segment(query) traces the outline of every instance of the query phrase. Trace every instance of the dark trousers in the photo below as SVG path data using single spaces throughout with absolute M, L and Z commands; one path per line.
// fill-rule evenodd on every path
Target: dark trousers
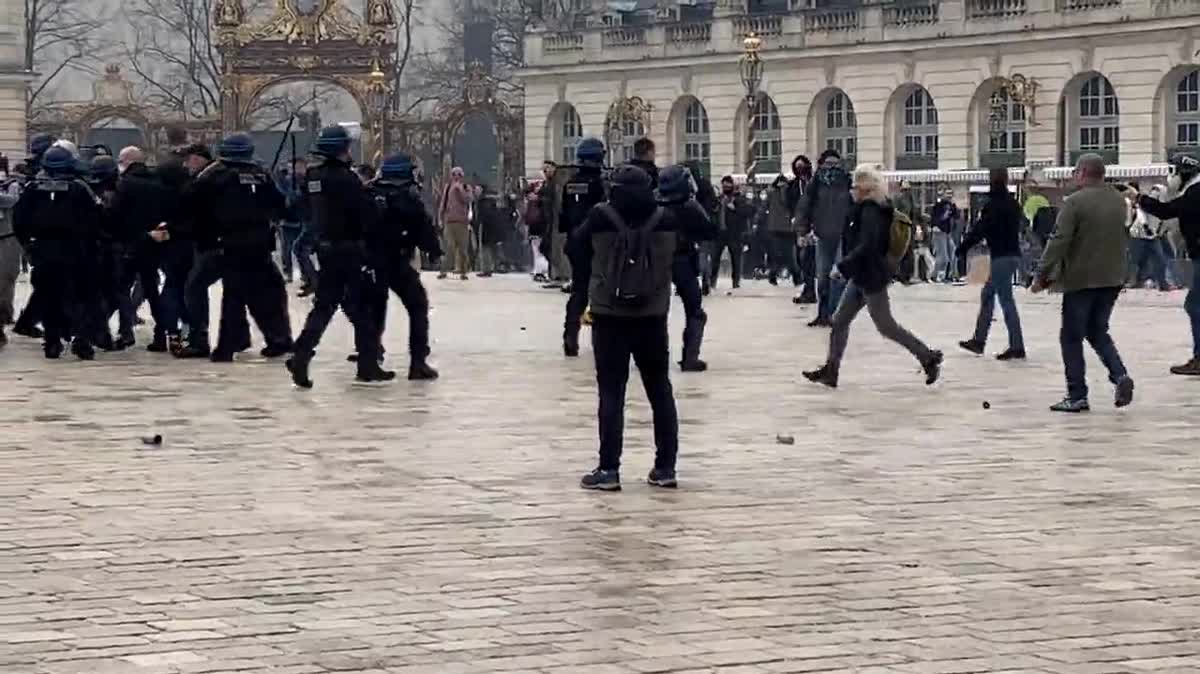
M 28 330 L 35 327 L 40 323 L 43 323 L 43 303 L 42 298 L 36 287 L 34 287 L 16 321 L 16 328 L 22 330 Z
M 205 348 L 209 346 L 210 306 L 209 297 L 209 288 L 223 277 L 225 262 L 223 253 L 217 249 L 198 253 L 185 285 L 185 299 L 191 321 L 189 343 L 194 347 Z M 226 288 L 222 295 L 221 327 L 230 341 L 223 343 L 222 347 L 232 351 L 239 351 L 250 346 L 249 324 L 245 314 L 245 308 L 236 306 L 233 297 L 226 298 L 229 293 Z
M 1130 282 L 1139 287 L 1149 277 L 1160 290 L 1168 288 L 1166 276 L 1168 262 L 1163 252 L 1162 247 L 1158 239 L 1149 239 L 1131 238 L 1130 243 Z
M 278 230 L 280 261 L 283 275 L 290 283 L 294 278 L 294 262 L 297 257 L 295 250 L 297 241 L 300 239 L 302 231 L 299 224 L 285 223 L 279 226 Z
M 164 280 L 160 296 L 161 315 L 168 334 L 176 334 L 180 332 L 182 324 L 190 326 L 191 320 L 187 310 L 185 298 L 185 286 L 195 259 L 195 244 L 189 241 L 173 240 L 158 245 L 162 246 L 160 263 L 163 271 Z
M 683 305 L 686 318 L 683 339 L 682 362 L 691 362 L 698 361 L 707 319 L 707 315 L 702 306 L 702 291 L 699 278 L 700 272 L 698 256 L 693 254 L 676 254 L 673 261 L 673 282 Z
M 258 326 L 269 346 L 288 346 L 292 344 L 291 331 L 283 280 L 268 251 L 235 251 L 226 250 L 224 254 L 222 310 L 218 342 L 218 350 L 230 349 L 249 337 L 243 330 L 246 309 Z
M 122 288 L 129 288 L 131 293 L 135 281 L 140 281 L 144 299 L 149 303 L 155 325 L 154 332 L 156 336 L 165 335 L 168 331 L 167 314 L 164 309 L 160 291 L 160 267 L 162 255 L 156 244 L 141 243 L 134 246 L 125 266 L 123 279 L 121 284 Z M 133 302 L 133 307 L 135 314 L 140 302 Z
M 790 232 L 773 232 L 771 236 L 771 256 L 770 279 L 776 280 L 782 270 L 786 268 L 789 272 L 794 286 L 799 287 L 803 281 L 803 275 L 796 254 L 796 236 Z
M 45 344 L 47 348 L 60 345 L 69 334 L 74 334 L 76 347 L 90 348 L 93 338 L 99 331 L 100 296 L 94 255 L 47 255 L 44 259 L 39 258 L 32 271 L 32 283 L 41 296 L 41 309 Z
M 101 321 L 99 339 L 105 339 L 109 329 L 108 321 L 115 312 L 118 317 L 118 337 L 133 340 L 133 327 L 134 309 L 129 288 L 122 286 L 122 280 L 125 276 L 125 267 L 129 262 L 123 245 L 111 244 L 104 247 L 101 253 L 99 277 L 99 290 L 101 297 Z
M 1068 389 L 1068 397 L 1074 400 L 1087 399 L 1088 393 L 1083 345 L 1085 340 L 1091 345 L 1109 372 L 1109 380 L 1115 384 L 1128 374 L 1114 342 L 1109 334 L 1109 323 L 1121 288 L 1096 288 L 1067 292 L 1063 296 L 1060 342 Z
M 716 287 L 719 276 L 722 258 L 725 250 L 729 251 L 732 270 L 732 284 L 734 288 L 740 287 L 743 252 L 742 236 L 740 232 L 722 232 L 712 244 L 711 271 L 711 287 Z
M 364 272 L 365 257 L 358 242 L 346 243 L 321 243 L 318 250 L 319 270 L 315 300 L 301 333 L 295 343 L 295 351 L 299 359 L 311 359 L 320 340 L 339 307 L 344 308 L 354 327 L 355 345 L 360 367 L 377 362 L 380 350 L 378 330 L 370 303 L 370 280 Z
M 375 317 L 381 339 L 385 328 L 389 288 L 399 298 L 409 317 L 409 346 L 410 360 L 415 363 L 424 362 L 430 353 L 429 340 L 430 325 L 428 296 L 418 273 L 408 262 L 408 256 L 378 265 L 376 286 L 372 291 Z
M 564 322 L 564 341 L 577 341 L 583 315 L 587 308 L 589 301 L 589 295 L 590 273 L 586 264 L 581 264 L 578 260 L 570 259 L 572 274 L 572 291 L 568 297 Z
M 595 314 L 591 328 L 599 396 L 598 420 L 600 448 L 600 468 L 604 470 L 619 470 L 623 446 L 625 403 L 631 357 L 638 368 L 652 408 L 656 449 L 655 467 L 673 472 L 678 451 L 678 416 L 669 373 L 670 364 L 668 322 L 667 316 L 626 318 Z

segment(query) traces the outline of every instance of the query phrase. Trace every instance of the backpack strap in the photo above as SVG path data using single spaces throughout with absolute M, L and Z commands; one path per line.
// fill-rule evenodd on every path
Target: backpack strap
M 624 219 L 615 208 L 609 203 L 605 202 L 598 205 L 598 209 L 614 224 L 618 231 L 623 232 L 629 231 L 630 228 Z

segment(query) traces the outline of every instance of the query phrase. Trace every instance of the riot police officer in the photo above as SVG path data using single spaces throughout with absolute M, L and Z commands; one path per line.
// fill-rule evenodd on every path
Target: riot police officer
M 102 203 L 102 213 L 99 225 L 98 272 L 98 284 L 100 295 L 101 332 L 96 336 L 96 345 L 105 350 L 118 350 L 133 341 L 133 308 L 129 293 L 120 293 L 120 281 L 125 252 L 120 228 L 112 217 L 110 208 L 116 192 L 118 177 L 118 166 L 110 155 L 96 154 L 89 163 L 89 170 L 86 182 Z M 119 340 L 115 343 L 108 328 L 108 320 L 114 312 L 118 314 L 119 323 L 118 336 Z
M 567 254 L 572 270 L 572 278 L 564 323 L 563 344 L 564 355 L 571 358 L 579 356 L 579 334 L 582 318 L 588 304 L 588 286 L 591 274 L 590 260 L 576 252 L 578 247 L 571 244 L 571 235 L 582 225 L 591 209 L 607 197 L 603 177 L 603 163 L 606 153 L 603 143 L 597 138 L 584 138 L 577 148 L 577 166 L 566 169 L 572 172 L 563 188 L 559 221 L 559 230 L 567 236 Z
M 368 248 L 371 252 L 371 265 L 376 273 L 377 286 L 374 290 L 373 309 L 380 333 L 384 330 L 389 289 L 399 297 L 409 316 L 410 326 L 409 344 L 410 360 L 409 380 L 430 380 L 438 378 L 438 372 L 427 364 L 429 349 L 429 306 L 427 293 L 411 260 L 418 249 L 425 252 L 435 264 L 443 253 L 432 219 L 421 198 L 412 159 L 408 154 L 396 153 L 384 158 L 379 178 L 370 183 L 369 192 L 380 212 L 380 217 L 367 233 Z
M 686 317 L 680 366 L 684 372 L 704 372 L 708 365 L 699 358 L 707 317 L 702 305 L 702 294 L 699 280 L 701 273 L 698 246 L 704 241 L 712 240 L 718 233 L 717 227 L 696 199 L 696 184 L 689 170 L 682 166 L 670 166 L 663 170 L 659 178 L 658 195 L 659 204 L 681 223 L 672 265 L 672 276 L 676 291 L 682 301 Z
M 268 358 L 278 357 L 290 352 L 293 345 L 286 308 L 286 296 L 282 279 L 271 258 L 275 245 L 272 223 L 282 214 L 285 204 L 283 196 L 268 173 L 254 161 L 254 145 L 248 135 L 239 133 L 223 139 L 218 148 L 219 161 L 210 164 L 198 174 L 187 189 L 186 209 L 199 231 L 207 227 L 211 230 L 203 236 L 214 241 L 221 252 L 223 285 L 222 312 L 217 347 L 210 356 L 214 362 L 231 362 L 245 338 L 239 318 L 246 307 L 268 342 L 261 355 Z
M 369 301 L 369 278 L 365 245 L 365 234 L 378 214 L 359 177 L 354 173 L 350 151 L 351 139 L 345 128 L 334 126 L 323 129 L 318 136 L 316 151 L 324 161 L 308 169 L 303 186 L 318 237 L 319 274 L 314 305 L 296 342 L 294 357 L 286 362 L 294 384 L 304 389 L 314 386 L 307 371 L 321 337 L 339 306 L 344 308 L 354 327 L 357 362 L 357 380 L 364 382 L 391 381 L 396 373 L 383 370 L 378 361 L 380 349 L 378 328 Z
M 70 330 L 75 334 L 71 349 L 79 359 L 88 360 L 95 358 L 91 339 L 98 331 L 98 297 L 95 277 L 101 201 L 77 175 L 75 158 L 67 149 L 55 147 L 47 150 L 41 161 L 42 173 L 27 185 L 14 209 L 14 232 L 33 258 L 33 285 L 42 297 L 45 357 L 58 359 L 63 351 L 62 340 Z
M 42 168 L 41 164 L 44 155 L 57 141 L 56 137 L 47 133 L 39 133 L 32 136 L 28 144 L 28 156 L 25 162 L 24 172 L 17 176 L 19 186 L 23 187 L 37 177 Z M 40 294 L 34 289 L 27 300 L 26 304 L 15 324 L 13 330 L 15 334 L 37 339 L 43 337 L 43 331 L 37 327 L 42 321 L 42 303 Z M 28 259 L 28 249 L 25 255 Z

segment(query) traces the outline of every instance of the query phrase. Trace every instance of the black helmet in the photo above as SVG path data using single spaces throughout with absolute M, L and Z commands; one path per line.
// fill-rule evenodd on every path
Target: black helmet
M 617 187 L 650 188 L 652 182 L 648 173 L 641 168 L 631 165 L 623 165 L 613 171 L 611 177 L 612 186 Z
M 1176 173 L 1182 177 L 1186 176 L 1191 177 L 1200 174 L 1200 159 L 1192 152 L 1184 151 L 1176 154 L 1172 157 L 1170 162 Z
M 60 147 L 50 147 L 42 157 L 41 166 L 47 173 L 60 175 L 73 172 L 76 168 L 76 162 L 74 156 L 67 149 Z
M 672 202 L 685 201 L 695 195 L 695 185 L 690 171 L 687 167 L 679 165 L 667 166 L 660 174 L 658 190 L 660 198 L 665 201 Z
M 90 174 L 92 179 L 99 182 L 112 179 L 116 177 L 118 173 L 118 166 L 114 159 L 108 155 L 97 155 L 91 160 L 90 167 Z
M 324 128 L 320 132 L 316 144 L 317 153 L 329 157 L 336 157 L 349 149 L 351 142 L 350 133 L 342 125 L 335 125 Z
M 395 153 L 388 156 L 383 160 L 380 171 L 383 178 L 407 181 L 412 181 L 414 178 L 414 163 L 411 157 L 404 153 Z
M 576 149 L 576 156 L 578 161 L 583 162 L 592 162 L 599 163 L 603 161 L 606 154 L 606 150 L 602 141 L 594 137 L 587 137 L 580 142 Z

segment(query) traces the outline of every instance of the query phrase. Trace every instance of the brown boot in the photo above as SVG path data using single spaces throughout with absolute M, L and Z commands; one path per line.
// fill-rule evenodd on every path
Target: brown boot
M 1186 376 L 1200 376 L 1200 357 L 1193 357 L 1188 363 L 1170 368 L 1171 374 Z

